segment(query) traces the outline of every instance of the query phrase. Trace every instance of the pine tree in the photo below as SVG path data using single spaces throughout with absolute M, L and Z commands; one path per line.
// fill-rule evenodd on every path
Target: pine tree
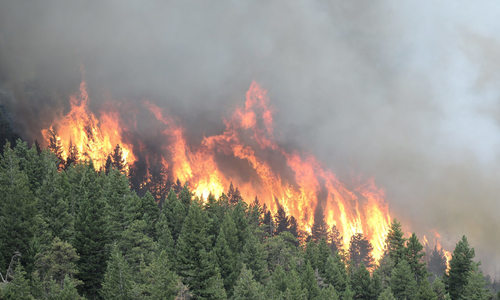
M 354 299 L 367 299 L 365 300 L 371 299 L 370 290 L 370 275 L 368 271 L 365 266 L 362 264 L 353 270 L 350 277 L 350 285 L 354 293 Z
M 45 166 L 46 170 L 46 174 L 42 184 L 36 193 L 38 200 L 38 208 L 46 225 L 49 232 L 52 236 L 56 236 L 67 241 L 73 239 L 74 233 L 74 217 L 71 213 L 69 200 L 70 196 L 70 186 L 66 172 L 58 172 L 54 161 L 46 158 Z
M 326 283 L 333 286 L 337 292 L 342 293 L 345 291 L 347 283 L 347 274 L 344 263 L 341 260 L 337 253 L 336 255 L 328 257 L 325 266 L 325 279 Z
M 179 290 L 179 279 L 171 269 L 171 263 L 165 250 L 161 250 L 148 267 L 141 271 L 142 277 L 145 278 L 146 283 L 143 288 L 141 299 L 149 299 L 153 300 L 158 299 L 174 299 Z
M 276 229 L 276 234 L 278 234 L 285 231 L 288 231 L 290 225 L 289 222 L 289 218 L 286 214 L 282 206 L 278 204 L 278 209 L 276 214 L 274 218 L 275 219 Z
M 337 292 L 334 288 L 333 286 L 329 285 L 329 286 L 320 290 L 320 293 L 317 299 L 325 299 L 334 300 L 338 300 L 340 299 Z
M 234 290 L 234 295 L 233 300 L 260 299 L 264 299 L 266 298 L 263 292 L 263 286 L 257 281 L 254 278 L 251 270 L 247 269 L 245 265 L 243 264 L 239 277 L 235 285 Z
M 463 292 L 461 299 L 478 300 L 487 300 L 492 298 L 493 296 L 489 289 L 487 289 L 487 283 L 482 273 L 479 269 L 479 264 L 473 263 L 472 269 L 469 276 L 467 283 L 464 287 Z
M 427 281 L 427 275 L 426 266 L 423 260 L 424 254 L 422 245 L 419 241 L 414 232 L 407 241 L 406 252 L 406 259 L 417 282 L 417 283 L 421 283 L 423 281 Z
M 464 235 L 461 240 L 457 244 L 455 248 L 450 262 L 450 266 L 447 283 L 449 284 L 447 288 L 452 300 L 460 299 L 464 292 L 464 288 L 468 281 L 471 272 L 473 268 L 474 249 L 470 247 L 467 239 Z
M 167 220 L 164 214 L 161 214 L 160 218 L 156 225 L 156 230 L 157 242 L 159 249 L 165 251 L 169 260 L 173 266 L 174 258 L 174 243 Z
M 60 139 L 57 135 L 57 133 L 51 127 L 48 132 L 49 138 L 49 140 L 48 149 L 57 157 L 58 161 L 58 168 L 61 169 L 65 166 L 64 165 L 65 161 L 63 157 L 63 150 Z
M 438 300 L 437 296 L 433 290 L 427 278 L 424 278 L 418 285 L 418 292 L 417 299 L 422 300 Z
M 224 283 L 224 287 L 229 297 L 232 295 L 233 287 L 238 277 L 241 266 L 241 261 L 239 253 L 236 248 L 238 241 L 236 226 L 230 215 L 226 214 L 220 230 L 214 250 L 216 254 L 221 275 Z
M 356 233 L 351 238 L 349 250 L 349 257 L 351 266 L 356 267 L 360 266 L 362 264 L 367 268 L 373 267 L 373 258 L 371 254 L 373 249 L 370 243 L 364 236 L 362 233 Z
M 37 253 L 35 266 L 41 280 L 47 282 L 53 279 L 58 285 L 62 286 L 66 277 L 73 279 L 78 272 L 76 264 L 79 258 L 75 248 L 70 244 L 55 237 L 49 248 L 38 254 Z
M 306 291 L 307 295 L 307 299 L 315 299 L 319 294 L 319 289 L 315 274 L 313 269 L 310 263 L 308 262 L 307 262 L 304 269 L 301 273 L 302 288 Z
M 28 178 L 25 173 L 20 170 L 20 161 L 18 157 L 10 147 L 9 143 L 5 144 L 4 154 L 0 158 L 0 226 L 0 265 L 3 269 L 10 260 L 11 256 L 16 252 L 20 253 L 24 262 L 32 261 L 34 254 L 30 252 L 31 244 L 37 231 L 39 223 L 36 210 L 37 202 L 30 189 Z
M 109 241 L 106 211 L 103 209 L 105 202 L 101 195 L 102 187 L 99 178 L 92 165 L 90 164 L 85 166 L 84 172 L 79 185 L 81 185 L 81 192 L 78 196 L 79 209 L 77 217 L 75 221 L 75 239 L 73 243 L 80 257 L 80 259 L 77 264 L 79 270 L 78 279 L 82 280 L 83 284 L 80 288 L 80 292 L 91 299 L 98 297 L 98 293 L 105 273 L 108 253 L 106 246 Z
M 328 228 L 326 223 L 324 219 L 324 216 L 322 212 L 317 212 L 314 218 L 314 222 L 311 231 L 312 236 L 312 240 L 316 242 L 320 241 L 322 239 L 327 239 L 328 233 Z
M 231 182 L 227 196 L 230 204 L 236 204 L 241 201 L 242 201 L 242 198 L 240 192 L 238 188 L 234 188 L 232 182 Z
M 115 147 L 111 156 L 112 160 L 112 166 L 113 168 L 123 174 L 126 170 L 126 163 L 124 157 L 122 148 L 117 144 Z
M 0 291 L 0 299 L 11 300 L 32 300 L 34 299 L 31 293 L 30 288 L 29 282 L 26 277 L 27 276 L 25 271 L 21 264 L 17 264 L 14 272 L 12 281 L 8 283 L 4 284 L 4 287 L 0 286 L 1 290 Z
M 290 216 L 289 223 L 289 227 L 288 231 L 297 239 L 299 238 L 299 233 L 298 224 L 295 218 L 296 217 Z M 298 242 L 297 245 L 295 246 L 298 246 Z
M 76 164 L 79 160 L 79 155 L 77 147 L 73 144 L 72 140 L 70 138 L 70 143 L 68 149 L 68 154 L 67 158 L 65 162 L 64 169 L 67 169 L 71 167 L 71 165 Z
M 432 289 L 438 300 L 444 300 L 446 295 L 447 295 L 446 288 L 445 284 L 443 282 L 440 277 L 437 277 L 434 281 L 432 285 Z
M 401 225 L 396 219 L 394 219 L 389 230 L 386 240 L 386 245 L 388 254 L 390 257 L 392 262 L 396 265 L 398 264 L 400 260 L 405 259 L 405 244 L 406 240 L 403 236 Z
M 384 290 L 379 296 L 377 299 L 378 300 L 396 300 L 396 299 L 393 294 L 390 288 L 389 287 L 385 289 Z
M 180 202 L 177 196 L 173 190 L 171 190 L 166 200 L 162 213 L 164 213 L 166 217 L 170 227 L 174 241 L 177 241 L 181 232 L 186 214 L 184 205 Z
M 441 277 L 445 274 L 447 266 L 446 263 L 446 258 L 442 250 L 442 249 L 437 250 L 437 246 L 436 245 L 431 253 L 430 258 L 428 264 L 428 271 L 435 276 L 440 277 Z
M 391 289 L 396 299 L 415 299 L 417 294 L 417 285 L 409 265 L 404 258 L 394 267 L 392 272 L 391 279 Z
M 200 299 L 226 299 L 226 293 L 224 289 L 223 282 L 219 270 L 217 266 L 215 255 L 213 252 L 206 252 L 203 248 L 200 251 L 200 262 L 196 279 L 189 287 L 193 290 L 193 294 Z
M 267 265 L 267 258 L 268 256 L 263 244 L 259 242 L 255 235 L 251 234 L 248 239 L 243 249 L 242 260 L 245 265 L 251 270 L 254 277 L 256 281 L 264 285 L 269 276 L 269 273 Z
M 328 235 L 328 240 L 331 249 L 333 253 L 339 252 L 342 256 L 343 248 L 343 237 L 336 226 L 337 225 L 332 225 L 332 226 Z
M 135 298 L 133 294 L 133 287 L 132 272 L 129 265 L 122 255 L 118 247 L 114 244 L 110 257 L 102 286 L 101 294 L 104 299 L 126 300 Z
M 182 203 L 186 210 L 186 215 L 187 213 L 190 205 L 192 201 L 192 194 L 188 187 L 187 182 L 183 187 L 178 196 L 180 202 Z
M 118 246 L 124 257 L 131 268 L 133 272 L 139 272 L 140 264 L 143 262 L 149 263 L 152 258 L 151 256 L 156 247 L 153 239 L 146 234 L 148 226 L 144 220 L 135 220 L 130 225 L 122 234 L 120 240 L 119 238 Z

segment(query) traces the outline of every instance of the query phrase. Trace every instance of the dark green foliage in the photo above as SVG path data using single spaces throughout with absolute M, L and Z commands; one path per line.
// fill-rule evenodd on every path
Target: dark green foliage
M 436 245 L 430 255 L 430 258 L 428 264 L 428 271 L 435 276 L 440 277 L 444 275 L 447 267 L 446 262 L 446 258 L 442 250 L 438 250 Z
M 450 268 L 447 280 L 447 289 L 450 295 L 452 300 L 460 299 L 463 295 L 465 286 L 467 285 L 470 274 L 473 269 L 473 263 L 472 259 L 475 257 L 474 249 L 470 247 L 467 239 L 464 235 L 461 240 L 457 244 L 453 253 L 452 258 L 450 262 Z
M 108 236 L 109 234 L 108 225 L 105 207 L 106 203 L 102 197 L 102 186 L 99 178 L 92 165 L 85 166 L 80 184 L 82 187 L 79 195 L 79 209 L 75 224 L 75 238 L 73 243 L 80 257 L 77 265 L 79 270 L 78 278 L 84 282 L 80 287 L 80 291 L 89 298 L 93 299 L 98 297 L 102 281 L 106 268 L 106 264 L 108 256 L 107 245 L 110 240 Z
M 263 286 L 258 282 L 254 278 L 251 270 L 247 269 L 245 265 L 243 265 L 238 279 L 234 288 L 234 295 L 233 300 L 240 300 L 255 299 L 257 300 L 262 299 L 266 299 L 266 298 L 263 292 Z
M 24 269 L 20 263 L 15 268 L 12 281 L 1 286 L 0 295 L 0 299 L 11 300 L 33 300 L 34 298 L 31 293 L 31 290 L 29 282 L 26 277 L 27 275 Z
M 478 264 L 474 263 L 471 271 L 469 275 L 468 281 L 463 290 L 463 293 L 460 299 L 481 300 L 486 300 L 491 299 L 493 295 L 487 288 L 487 283 L 482 273 L 478 268 Z
M 186 215 L 186 209 L 184 205 L 180 202 L 177 196 L 173 190 L 171 190 L 165 202 L 162 212 L 166 216 L 174 241 L 177 241 L 183 227 L 183 222 Z
M 178 278 L 172 270 L 171 267 L 172 263 L 170 262 L 166 251 L 162 250 L 152 261 L 151 264 L 141 270 L 141 277 L 144 278 L 145 283 L 141 286 L 140 297 L 142 299 L 149 299 L 153 300 L 158 299 L 174 299 L 178 292 L 179 288 L 179 282 Z
M 357 267 L 351 272 L 350 279 L 350 285 L 354 293 L 354 299 L 371 299 L 370 286 L 370 274 L 364 265 L 360 265 L 362 266 Z
M 426 266 L 423 260 L 424 254 L 422 245 L 419 241 L 414 232 L 407 242 L 406 253 L 406 259 L 409 265 L 417 283 L 419 283 L 423 281 L 427 281 L 427 275 Z
M 0 280 L 0 299 L 37 299 L 50 300 L 91 299 L 253 299 L 416 299 L 427 300 L 462 299 L 489 299 L 493 296 L 488 290 L 492 285 L 473 260 L 474 252 L 464 237 L 456 246 L 448 276 L 435 279 L 431 286 L 424 261 L 423 248 L 415 234 L 406 240 L 397 221 L 393 221 L 387 240 L 387 251 L 376 266 L 372 265 L 371 245 L 361 233 L 352 236 L 349 252 L 344 254 L 341 234 L 335 226 L 328 230 L 321 214 L 317 214 L 310 239 L 299 233 L 297 221 L 280 207 L 274 215 L 257 201 L 247 206 L 236 187 L 231 186 L 228 196 L 223 194 L 218 200 L 212 194 L 202 204 L 186 184 L 157 181 L 159 189 L 152 194 L 141 188 L 139 197 L 131 188 L 121 166 L 115 164 L 111 155 L 108 171 L 96 171 L 91 162 L 80 164 L 75 150 L 62 169 L 54 153 L 30 148 L 21 140 L 13 150 L 8 144 L 0 158 Z M 447 266 L 442 251 L 435 249 L 430 255 L 429 270 L 440 277 Z M 58 142 L 55 138 L 53 145 L 57 153 Z M 170 190 L 168 197 L 164 198 L 167 185 Z
M 32 242 L 37 231 L 40 220 L 37 216 L 37 204 L 36 199 L 31 191 L 28 176 L 20 168 L 21 160 L 11 148 L 8 142 L 5 147 L 4 152 L 0 159 L 0 227 L 0 267 L 0 271 L 4 271 L 12 256 L 16 252 L 20 253 L 24 262 L 32 261 L 34 255 L 30 250 Z
M 134 299 L 133 290 L 133 277 L 132 270 L 116 245 L 113 246 L 102 286 L 101 294 L 104 299 L 114 299 L 119 300 Z
M 328 228 L 326 222 L 325 222 L 323 213 L 319 212 L 315 214 L 314 221 L 311 231 L 311 237 L 313 241 L 317 242 L 321 240 L 322 239 L 327 239 L 328 235 Z
M 401 259 L 395 267 L 392 272 L 390 286 L 393 293 L 396 299 L 416 299 L 417 294 L 418 292 L 417 288 L 417 284 L 411 271 L 410 266 L 405 259 Z
M 351 238 L 349 249 L 349 255 L 350 265 L 355 268 L 361 266 L 362 264 L 367 268 L 372 268 L 374 261 L 371 253 L 373 249 L 370 243 L 364 236 L 362 233 L 356 233 Z
M 398 264 L 400 260 L 405 259 L 405 244 L 406 240 L 403 236 L 401 225 L 396 219 L 394 219 L 389 230 L 386 240 L 386 250 L 394 265 Z

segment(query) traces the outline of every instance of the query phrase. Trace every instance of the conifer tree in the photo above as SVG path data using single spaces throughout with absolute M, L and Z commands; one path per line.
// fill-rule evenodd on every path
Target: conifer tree
M 54 161 L 47 159 L 45 163 L 46 170 L 46 174 L 42 184 L 37 192 L 38 204 L 38 208 L 47 227 L 51 235 L 59 237 L 64 240 L 68 241 L 72 239 L 74 235 L 74 217 L 71 213 L 69 200 L 70 196 L 70 186 L 66 172 L 58 172 Z
M 254 234 L 251 234 L 248 239 L 243 249 L 242 257 L 242 261 L 244 262 L 248 269 L 252 271 L 253 276 L 258 283 L 264 284 L 269 277 L 269 273 L 267 263 L 267 258 L 268 254 L 265 250 L 264 245 L 258 240 Z
M 405 244 L 406 240 L 403 236 L 402 228 L 400 223 L 395 219 L 394 219 L 389 230 L 386 240 L 386 245 L 387 249 L 386 250 L 392 261 L 396 266 L 400 260 L 405 259 Z
M 161 250 L 155 257 L 151 263 L 141 273 L 145 279 L 146 283 L 143 288 L 141 299 L 149 299 L 153 300 L 158 299 L 174 299 L 179 290 L 179 280 L 171 268 L 172 263 L 170 262 L 166 250 Z
M 368 271 L 365 266 L 362 264 L 357 267 L 351 272 L 350 279 L 350 285 L 354 293 L 354 299 L 371 299 L 370 290 L 370 275 Z
M 183 222 L 186 215 L 185 208 L 183 204 L 178 200 L 177 196 L 173 190 L 171 190 L 166 200 L 162 213 L 164 213 L 166 217 L 169 224 L 174 241 L 177 241 L 181 232 L 183 226 Z
M 80 257 L 77 265 L 79 270 L 78 277 L 84 283 L 79 287 L 81 293 L 92 299 L 98 297 L 99 291 L 106 268 L 106 263 L 108 255 L 107 246 L 109 239 L 109 233 L 106 212 L 103 208 L 105 207 L 105 202 L 101 195 L 102 187 L 99 178 L 92 165 L 88 163 L 85 167 L 83 175 L 80 183 L 82 192 L 78 195 L 79 209 L 77 217 L 75 221 L 75 238 L 73 243 Z
M 328 257 L 325 266 L 325 279 L 326 283 L 332 285 L 338 293 L 342 293 L 345 291 L 347 283 L 347 274 L 344 263 L 341 260 L 338 254 Z
M 461 240 L 457 244 L 454 250 L 450 263 L 450 267 L 448 276 L 447 281 L 448 284 L 447 289 L 449 293 L 452 300 L 460 299 L 464 292 L 464 287 L 467 285 L 470 274 L 473 269 L 473 259 L 475 254 L 474 249 L 470 247 L 467 239 L 464 235 Z
M 114 299 L 119 300 L 134 299 L 133 290 L 132 270 L 116 245 L 114 245 L 110 257 L 102 286 L 101 294 L 103 298 L 112 300 Z
M 164 214 L 161 214 L 159 220 L 156 225 L 156 230 L 157 242 L 159 249 L 165 251 L 170 262 L 173 266 L 174 258 L 174 243 L 167 220 Z
M 315 274 L 313 269 L 310 263 L 308 262 L 307 262 L 304 269 L 301 273 L 301 276 L 300 276 L 302 284 L 302 288 L 306 291 L 307 297 L 307 299 L 315 299 L 319 294 L 319 289 Z
M 435 276 L 440 277 L 444 275 L 446 271 L 447 266 L 446 263 L 446 258 L 442 250 L 440 249 L 438 250 L 436 245 L 431 253 L 430 258 L 428 264 L 428 268 L 429 272 Z
M 343 237 L 339 231 L 336 225 L 332 225 L 328 235 L 328 240 L 327 240 L 333 253 L 339 252 L 342 256 L 343 246 Z
M 487 289 L 487 283 L 482 273 L 479 269 L 479 264 L 473 263 L 472 269 L 469 276 L 467 283 L 464 287 L 463 292 L 461 299 L 480 300 L 487 300 L 492 298 L 493 296 L 489 289 Z
M 122 148 L 117 144 L 115 147 L 111 156 L 112 160 L 112 167 L 116 170 L 121 173 L 124 173 L 126 168 L 126 163 L 124 157 Z
M 392 272 L 390 286 L 393 293 L 396 299 L 416 299 L 418 291 L 416 282 L 412 273 L 409 265 L 405 259 L 402 259 L 394 268 Z
M 0 158 L 0 225 L 2 226 L 0 230 L 0 268 L 4 268 L 9 262 L 11 257 L 15 252 L 19 252 L 24 262 L 32 261 L 34 255 L 30 252 L 31 244 L 38 229 L 39 221 L 36 208 L 37 204 L 34 196 L 30 189 L 28 178 L 25 173 L 21 171 L 19 166 L 20 162 L 19 158 L 10 147 L 9 142 L 5 146 L 3 155 Z
M 423 281 L 427 281 L 427 275 L 426 266 L 424 262 L 423 263 L 423 258 L 425 255 L 422 244 L 419 241 L 414 232 L 407 241 L 406 252 L 406 259 L 417 282 L 417 283 L 421 283 Z
M 21 264 L 17 264 L 13 275 L 13 279 L 9 282 L 0 287 L 0 298 L 7 300 L 35 300 L 31 293 L 31 289 L 28 281 L 26 277 L 27 275 L 24 269 Z
M 290 225 L 289 222 L 289 218 L 286 214 L 282 206 L 280 205 L 279 204 L 277 212 L 274 218 L 275 219 L 276 229 L 276 234 L 278 234 L 285 231 L 288 231 Z
M 379 296 L 377 299 L 378 300 L 396 300 L 396 299 L 393 294 L 390 288 L 388 286 Z
M 229 297 L 232 295 L 232 291 L 239 274 L 241 266 L 241 261 L 238 249 L 235 249 L 238 242 L 238 238 L 235 224 L 230 215 L 226 214 L 220 230 L 214 250 L 216 254 L 221 275 L 224 283 L 224 287 Z
M 313 241 L 317 242 L 321 240 L 322 239 L 327 239 L 328 234 L 328 230 L 326 222 L 325 222 L 323 213 L 318 211 L 319 212 L 315 213 L 314 222 L 311 231 L 312 236 L 311 237 Z
M 349 249 L 349 257 L 351 266 L 356 267 L 360 266 L 362 264 L 367 268 L 371 268 L 373 265 L 373 258 L 371 254 L 373 249 L 370 243 L 364 236 L 362 233 L 356 233 L 351 238 Z
M 254 278 L 251 270 L 247 269 L 245 265 L 243 264 L 239 277 L 235 285 L 234 290 L 234 295 L 233 299 L 236 300 L 259 299 L 264 299 L 266 298 L 263 292 L 263 286 L 257 281 Z
M 57 135 L 57 133 L 51 127 L 48 132 L 49 138 L 49 142 L 48 149 L 57 157 L 58 161 L 58 168 L 61 169 L 64 167 L 65 161 L 63 158 L 62 153 L 63 155 L 63 150 L 60 139 Z

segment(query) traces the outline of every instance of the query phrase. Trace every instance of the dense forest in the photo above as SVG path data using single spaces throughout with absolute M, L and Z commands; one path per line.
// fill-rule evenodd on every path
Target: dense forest
M 405 236 L 398 221 L 393 221 L 387 237 L 384 257 L 378 263 L 371 257 L 371 243 L 361 234 L 355 234 L 348 245 L 343 245 L 342 233 L 334 226 L 329 229 L 321 216 L 316 216 L 311 233 L 301 231 L 295 219 L 282 209 L 273 214 L 256 199 L 244 202 L 236 187 L 231 186 L 227 192 L 217 199 L 211 195 L 204 202 L 194 196 L 186 183 L 178 182 L 165 184 L 132 183 L 125 173 L 118 146 L 103 170 L 95 170 L 91 161 L 82 162 L 74 148 L 66 162 L 60 159 L 56 142 L 47 150 L 41 150 L 37 143 L 30 147 L 18 139 L 14 147 L 9 141 L 5 144 L 0 160 L 0 299 L 278 299 L 453 299 L 498 299 L 494 284 L 480 272 L 480 264 L 475 261 L 473 249 L 465 236 L 457 242 L 448 268 L 443 252 L 436 248 L 427 254 L 417 235 Z

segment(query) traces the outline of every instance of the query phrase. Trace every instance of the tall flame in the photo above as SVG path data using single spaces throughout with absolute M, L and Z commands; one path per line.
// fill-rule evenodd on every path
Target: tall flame
M 123 141 L 122 137 L 123 133 L 118 112 L 110 111 L 102 111 L 98 120 L 88 108 L 89 98 L 85 81 L 82 81 L 80 85 L 80 91 L 79 95 L 71 95 L 70 100 L 71 109 L 65 116 L 61 116 L 47 129 L 42 130 L 42 134 L 47 142 L 50 136 L 49 130 L 54 130 L 57 135 L 57 139 L 61 142 L 63 159 L 68 159 L 70 144 L 77 148 L 81 160 L 91 160 L 96 168 L 99 169 L 105 165 L 107 157 L 112 153 L 117 144 L 122 148 L 122 159 L 126 164 L 125 166 L 128 171 L 128 166 L 134 162 L 135 158 L 132 151 L 132 146 Z
M 311 155 L 303 156 L 296 152 L 290 152 L 278 145 L 273 136 L 273 123 L 272 112 L 268 105 L 267 92 L 253 81 L 246 95 L 245 107 L 236 109 L 231 118 L 225 121 L 225 131 L 219 135 L 205 136 L 198 147 L 190 146 L 185 139 L 184 130 L 171 118 L 162 113 L 160 108 L 150 103 L 145 104 L 152 113 L 165 127 L 163 132 L 168 142 L 163 150 L 170 159 L 164 167 L 172 171 L 174 177 L 189 183 L 191 187 L 198 196 L 205 198 L 211 193 L 219 197 L 231 182 L 239 189 L 244 200 L 251 201 L 258 195 L 260 202 L 275 212 L 280 204 L 288 214 L 295 216 L 303 229 L 310 231 L 317 211 L 323 211 L 326 223 L 330 226 L 336 225 L 343 234 L 344 245 L 348 245 L 352 236 L 357 233 L 363 233 L 370 241 L 374 248 L 373 257 L 378 260 L 383 254 L 385 238 L 389 228 L 391 219 L 387 206 L 384 201 L 384 193 L 371 182 L 351 190 L 338 180 L 334 173 L 326 169 Z M 231 162 L 234 169 L 223 168 L 224 162 Z
M 351 237 L 357 233 L 363 233 L 370 241 L 374 249 L 372 254 L 377 261 L 383 254 L 384 243 L 390 224 L 391 219 L 387 205 L 384 200 L 384 192 L 371 181 L 350 189 L 339 180 L 334 173 L 327 169 L 312 155 L 304 155 L 296 151 L 290 151 L 277 144 L 274 136 L 272 111 L 268 104 L 267 91 L 261 88 L 256 82 L 252 82 L 246 94 L 245 105 L 236 109 L 229 119 L 224 120 L 225 129 L 222 133 L 205 137 L 195 145 L 189 143 L 184 129 L 171 117 L 166 114 L 157 106 L 148 102 L 144 103 L 145 107 L 160 124 L 164 141 L 157 141 L 161 148 L 161 163 L 171 176 L 189 184 L 197 196 L 206 199 L 210 193 L 218 198 L 232 183 L 238 188 L 244 200 L 251 201 L 256 197 L 274 213 L 281 205 L 287 214 L 294 216 L 303 230 L 310 231 L 317 216 L 323 215 L 328 226 L 336 225 L 343 234 L 344 246 L 348 247 Z M 117 112 L 101 111 L 99 119 L 87 108 L 89 99 L 85 82 L 81 83 L 79 95 L 71 96 L 71 111 L 57 120 L 49 128 L 55 130 L 63 145 L 63 157 L 67 158 L 70 142 L 76 146 L 80 155 L 92 160 L 97 168 L 104 166 L 107 157 L 118 143 L 123 148 L 123 159 L 131 166 L 136 160 L 132 147 L 123 137 L 124 125 Z M 41 131 L 45 138 L 49 140 L 49 129 Z M 139 145 L 140 155 L 144 156 L 144 149 Z M 147 155 L 144 161 L 149 162 Z

